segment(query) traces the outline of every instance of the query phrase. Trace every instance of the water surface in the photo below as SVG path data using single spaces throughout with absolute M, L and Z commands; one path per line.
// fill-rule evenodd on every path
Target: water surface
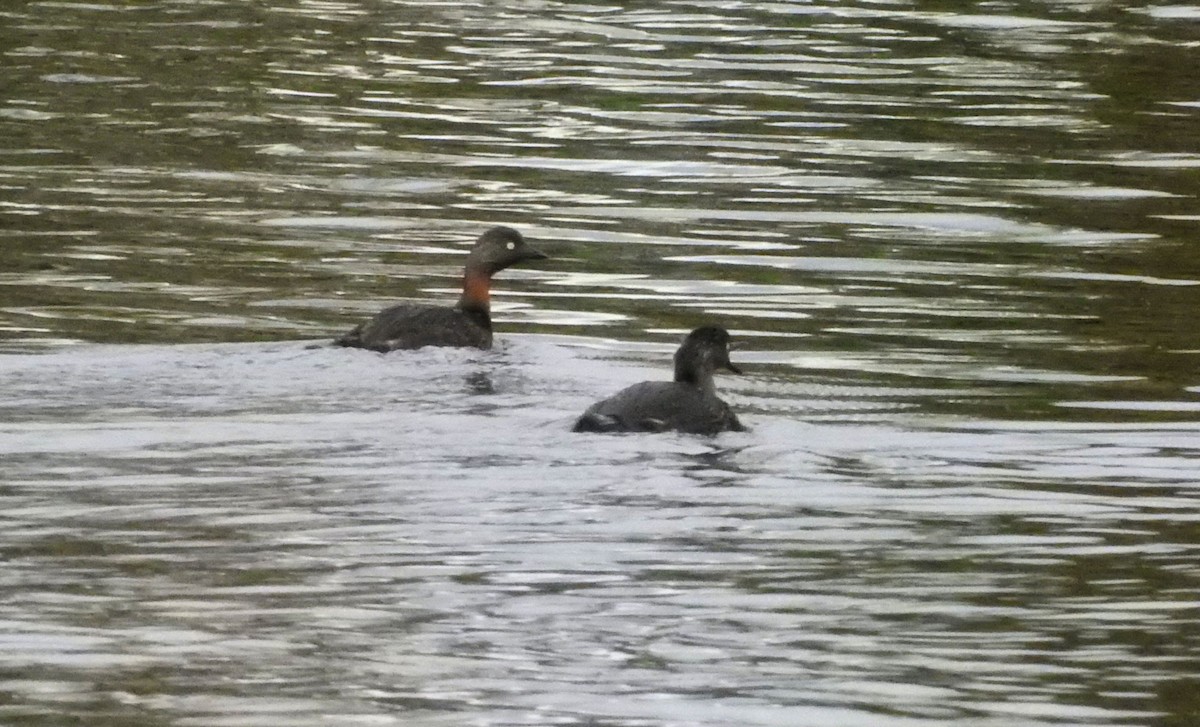
M 257 3 L 209 2 L 32 2 L 0 10 L 0 190 L 0 512 L 0 721 L 21 725 L 538 724 L 651 725 L 1188 725 L 1196 721 L 1197 526 L 1200 263 L 1197 208 L 1200 14 L 1194 6 L 1088 2 L 850 3 L 433 4 L 377 1 Z M 394 300 L 454 300 L 466 246 L 490 224 L 512 224 L 554 259 L 503 273 L 494 292 L 498 350 L 379 354 L 311 347 Z M 746 375 L 718 383 L 752 431 L 713 438 L 576 436 L 568 426 L 589 402 L 639 380 L 664 377 L 680 336 L 709 320 L 732 330 Z

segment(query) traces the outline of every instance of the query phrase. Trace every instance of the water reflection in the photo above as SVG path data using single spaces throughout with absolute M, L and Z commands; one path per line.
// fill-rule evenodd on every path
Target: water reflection
M 486 372 L 481 371 L 473 373 L 467 375 L 464 381 L 468 392 L 478 395 L 487 395 L 496 393 L 495 388 L 489 376 Z
M 1188 698 L 1172 690 L 1190 648 L 1194 546 L 1191 529 L 1195 425 L 1067 425 L 903 419 L 894 410 L 873 420 L 846 414 L 850 396 L 795 383 L 786 394 L 755 373 L 729 381 L 749 393 L 730 393 L 754 430 L 712 439 L 680 436 L 579 438 L 567 429 L 579 407 L 613 380 L 641 377 L 611 359 L 530 336 L 494 352 L 374 354 L 293 344 L 99 348 L 0 359 L 10 393 L 0 437 L 9 475 L 3 494 L 12 524 L 1 547 L 10 565 L 0 583 L 8 626 L 0 672 L 26 723 L 45 724 L 57 697 L 97 696 L 79 715 L 149 713 L 167 720 L 275 723 L 335 709 L 373 719 L 408 704 L 433 723 L 467 714 L 504 723 L 550 722 L 573 717 L 655 722 L 704 705 L 755 724 L 814 719 L 827 706 L 852 723 L 948 723 L 973 714 L 1001 722 L 1127 724 L 1188 708 Z M 486 408 L 466 382 L 491 382 Z M 84 422 L 74 414 L 83 398 L 93 404 Z M 697 712 L 696 723 L 719 724 L 725 720 Z

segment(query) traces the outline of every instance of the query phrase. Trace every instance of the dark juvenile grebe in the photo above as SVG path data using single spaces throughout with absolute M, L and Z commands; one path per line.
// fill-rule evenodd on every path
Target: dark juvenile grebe
M 545 259 L 546 255 L 528 246 L 520 233 L 508 227 L 496 226 L 481 235 L 467 257 L 463 280 L 463 293 L 453 308 L 410 304 L 402 304 L 387 308 L 334 341 L 338 346 L 364 348 L 382 352 L 431 346 L 492 348 L 492 331 L 490 315 L 490 285 L 492 276 L 503 269 L 523 261 Z
M 613 396 L 590 406 L 573 427 L 574 432 L 656 432 L 672 430 L 700 434 L 715 434 L 724 430 L 741 431 L 745 429 L 727 403 L 717 397 L 712 376 L 717 368 L 724 368 L 734 373 L 743 373 L 729 361 L 729 333 L 716 325 L 696 328 L 684 340 L 674 357 L 674 382 L 644 382 L 628 387 Z

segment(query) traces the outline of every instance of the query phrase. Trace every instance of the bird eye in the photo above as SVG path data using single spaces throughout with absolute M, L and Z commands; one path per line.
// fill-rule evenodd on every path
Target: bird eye
M 515 243 L 510 241 L 506 244 L 506 248 L 511 251 L 515 249 Z

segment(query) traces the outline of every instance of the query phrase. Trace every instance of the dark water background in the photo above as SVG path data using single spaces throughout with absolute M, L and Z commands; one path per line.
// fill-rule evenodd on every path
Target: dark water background
M 0 4 L 0 723 L 19 725 L 885 725 L 1200 725 L 1200 346 L 1195 319 L 1200 306 L 1200 6 L 1072 0 L 1032 2 L 867 2 L 457 3 L 176 1 Z M 732 329 L 746 374 L 718 384 L 752 431 L 713 438 L 577 436 L 566 429 L 586 403 L 637 380 L 664 377 L 680 334 L 708 320 Z M 512 224 L 554 259 L 503 273 L 494 292 L 498 349 L 378 354 L 307 347 L 395 300 L 453 300 L 467 244 L 489 224 Z

